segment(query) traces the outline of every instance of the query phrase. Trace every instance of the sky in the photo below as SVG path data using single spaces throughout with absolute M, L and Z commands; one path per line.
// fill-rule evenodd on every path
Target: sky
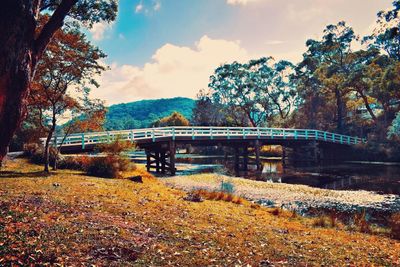
M 285 59 L 297 64 L 306 50 L 305 42 L 309 39 L 320 39 L 325 26 L 344 20 L 361 36 L 369 34 L 373 28 L 377 12 L 391 7 L 391 0 L 120 0 L 117 20 L 111 24 L 97 23 L 89 32 L 89 39 L 109 56 L 104 61 L 110 68 L 97 78 L 101 87 L 92 90 L 91 96 L 105 100 L 107 105 L 130 102 L 145 99 L 169 98 L 178 96 L 195 98 L 200 89 L 206 89 L 210 77 L 219 65 L 236 61 L 243 62 L 265 56 L 271 56 L 277 60 Z

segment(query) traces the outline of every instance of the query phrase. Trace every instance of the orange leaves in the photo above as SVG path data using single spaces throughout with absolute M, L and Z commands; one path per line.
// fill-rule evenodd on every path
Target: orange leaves
M 180 113 L 178 112 L 174 112 L 169 116 L 165 117 L 159 120 L 154 123 L 154 126 L 158 127 L 169 126 L 187 126 L 189 125 L 189 121 Z
M 73 122 L 72 128 L 72 132 L 91 132 L 102 131 L 104 122 L 105 121 L 106 111 L 105 109 L 101 109 L 93 112 L 89 114 L 86 118 L 82 118 L 81 120 L 77 120 Z
M 53 118 L 63 114 L 68 110 L 76 112 L 78 110 L 82 112 L 83 107 L 86 103 L 89 92 L 88 85 L 95 85 L 93 78 L 94 75 L 99 73 L 105 69 L 97 60 L 105 57 L 104 53 L 90 43 L 83 34 L 76 29 L 69 27 L 57 30 L 37 66 L 35 78 L 32 84 L 30 99 L 30 106 L 44 114 L 49 111 Z M 46 16 L 42 16 L 39 21 L 42 26 L 50 19 Z

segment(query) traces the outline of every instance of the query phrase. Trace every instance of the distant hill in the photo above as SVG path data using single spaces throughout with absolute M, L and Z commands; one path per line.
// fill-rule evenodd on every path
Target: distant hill
M 120 104 L 110 106 L 106 117 L 105 130 L 119 130 L 149 127 L 154 121 L 169 115 L 173 112 L 176 111 L 184 115 L 188 119 L 190 120 L 192 116 L 192 111 L 195 104 L 195 100 L 187 98 L 178 97 L 176 98 L 167 99 L 145 100 Z

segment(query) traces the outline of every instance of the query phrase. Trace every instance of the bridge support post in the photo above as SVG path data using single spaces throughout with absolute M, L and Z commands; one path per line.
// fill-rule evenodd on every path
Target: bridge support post
M 235 149 L 234 160 L 234 168 L 236 176 L 239 176 L 240 166 L 240 164 L 239 159 L 240 161 L 239 147 L 236 147 L 235 145 L 234 151 Z
M 246 172 L 248 171 L 249 159 L 249 155 L 248 148 L 249 148 L 248 144 L 242 144 L 244 143 L 237 145 L 234 148 L 234 168 L 236 176 L 239 176 L 241 170 L 242 171 Z
M 257 171 L 261 171 L 262 169 L 260 158 L 260 144 L 259 140 L 256 140 L 255 143 L 255 153 L 256 161 Z
M 160 171 L 160 152 L 158 151 L 156 151 L 155 154 L 156 170 L 157 173 L 161 172 Z
M 161 151 L 160 154 L 161 158 L 160 156 L 161 161 L 160 159 L 161 163 L 161 173 L 164 174 L 166 173 L 166 155 L 165 151 Z
M 175 164 L 175 160 L 176 162 L 175 156 L 176 146 L 174 141 L 171 142 L 160 144 L 156 146 L 149 146 L 145 149 L 146 155 L 146 165 L 147 171 L 156 171 L 156 173 L 166 174 L 168 171 L 171 175 L 175 175 L 176 171 Z
M 287 162 L 287 154 L 286 147 L 282 146 L 282 165 L 285 166 Z
M 175 175 L 176 173 L 175 163 L 176 159 L 175 160 L 176 146 L 175 141 L 170 141 L 169 144 L 169 148 L 170 166 L 170 171 L 171 175 Z
M 146 167 L 148 172 L 150 171 L 151 167 L 151 155 L 149 150 L 147 149 L 145 150 L 146 154 Z
M 249 160 L 248 153 L 248 147 L 246 144 L 243 148 L 243 169 L 246 173 L 248 170 L 248 158 Z

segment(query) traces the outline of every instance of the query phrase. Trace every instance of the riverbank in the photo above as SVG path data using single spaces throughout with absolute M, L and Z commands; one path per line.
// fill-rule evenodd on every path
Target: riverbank
M 365 210 L 372 213 L 393 213 L 400 212 L 400 197 L 396 195 L 384 194 L 378 194 L 373 192 L 365 191 L 331 190 L 315 188 L 303 185 L 276 183 L 249 180 L 244 178 L 235 178 L 223 175 L 215 174 L 196 174 L 198 175 L 178 176 L 170 178 L 162 178 L 161 181 L 168 186 L 186 191 L 190 191 L 198 189 L 202 189 L 210 191 L 220 190 L 222 181 L 231 183 L 234 187 L 234 194 L 268 207 L 281 207 L 290 210 L 294 210 L 299 213 L 303 214 L 312 209 L 336 210 L 340 212 L 355 212 Z
M 339 266 L 350 265 L 400 266 L 400 241 L 389 238 L 389 234 L 372 235 L 353 230 L 347 230 L 340 225 L 325 227 L 316 226 L 314 220 L 298 216 L 294 217 L 290 212 L 280 212 L 244 201 L 240 204 L 207 200 L 197 203 L 184 200 L 186 193 L 177 189 L 169 188 L 139 167 L 136 171 L 123 174 L 125 178 L 138 175 L 142 176 L 143 183 L 132 182 L 128 179 L 105 179 L 87 176 L 80 171 L 62 170 L 46 175 L 42 172 L 42 166 L 32 165 L 22 158 L 6 162 L 6 168 L 0 171 L 0 266 L 31 265 L 92 266 L 299 266 Z

